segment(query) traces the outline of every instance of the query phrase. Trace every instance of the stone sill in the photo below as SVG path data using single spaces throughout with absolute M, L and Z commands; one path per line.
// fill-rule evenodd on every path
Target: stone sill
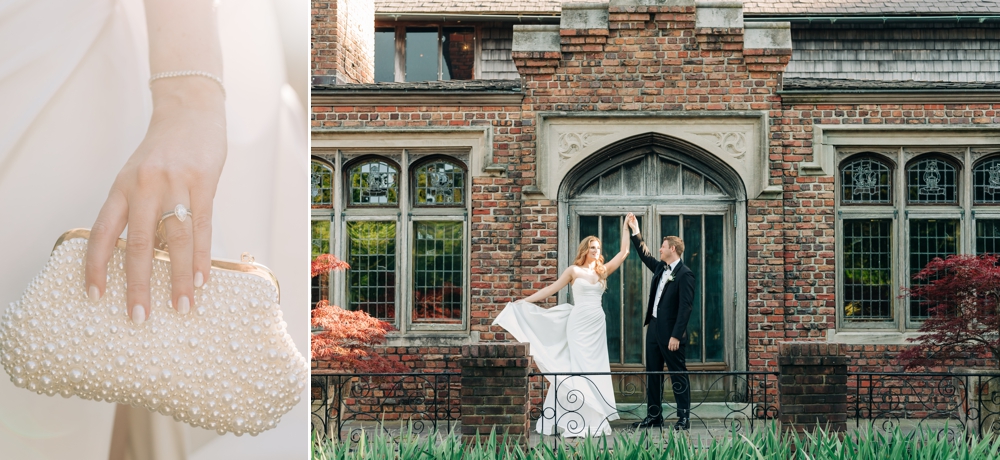
M 402 335 L 395 333 L 388 334 L 384 346 L 391 347 L 457 347 L 474 343 L 478 343 L 478 340 L 473 340 L 469 333 L 464 332 L 412 332 Z
M 907 345 L 912 343 L 907 340 L 913 338 L 918 338 L 923 334 L 916 332 L 880 331 L 838 331 L 830 328 L 827 332 L 827 341 L 831 343 L 838 343 L 856 345 Z

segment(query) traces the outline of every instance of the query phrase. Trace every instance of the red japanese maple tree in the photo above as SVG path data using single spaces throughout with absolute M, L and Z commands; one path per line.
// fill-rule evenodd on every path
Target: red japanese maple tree
M 914 276 L 914 286 L 904 295 L 919 299 L 929 310 L 929 316 L 920 327 L 921 337 L 909 340 L 917 344 L 901 353 L 900 360 L 908 369 L 920 366 L 941 365 L 943 360 L 983 357 L 991 353 L 994 368 L 1000 368 L 1000 281 L 1000 268 L 997 264 L 1000 255 L 996 254 L 950 256 L 946 259 L 935 258 Z
M 376 351 L 375 346 L 385 342 L 386 333 L 395 329 L 390 324 L 372 317 L 363 311 L 349 311 L 321 299 L 312 312 L 312 327 L 320 329 L 313 334 L 311 342 L 311 356 L 313 360 L 322 360 L 328 362 L 335 368 L 346 372 L 375 373 L 403 372 L 407 370 L 400 362 L 390 360 Z M 312 263 L 312 277 L 332 271 L 341 271 L 349 268 L 348 264 L 329 254 L 324 254 L 317 257 Z

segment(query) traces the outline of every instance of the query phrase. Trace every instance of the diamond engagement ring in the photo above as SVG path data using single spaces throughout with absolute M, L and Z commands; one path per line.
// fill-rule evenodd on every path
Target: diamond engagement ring
M 159 245 L 159 249 L 166 250 L 167 245 L 164 231 L 164 224 L 165 220 L 171 217 L 176 217 L 181 222 L 185 222 L 192 215 L 191 211 L 182 204 L 178 204 L 172 211 L 165 212 L 161 217 L 156 227 L 155 234 L 160 241 Z

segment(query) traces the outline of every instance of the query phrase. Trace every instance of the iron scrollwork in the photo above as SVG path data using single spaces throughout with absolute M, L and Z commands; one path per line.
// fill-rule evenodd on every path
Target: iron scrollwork
M 394 437 L 399 434 L 393 429 L 408 430 L 413 434 L 424 435 L 440 431 L 449 432 L 461 417 L 458 391 L 460 374 L 449 373 L 371 374 L 312 374 L 313 402 L 311 417 L 313 431 L 324 437 L 336 437 L 339 441 L 360 442 L 362 432 L 380 431 Z
M 602 425 L 617 418 L 629 421 L 643 420 L 647 411 L 646 379 L 648 375 L 660 375 L 668 379 L 671 372 L 612 372 L 608 373 L 574 373 L 570 374 L 532 373 L 530 377 L 535 391 L 529 409 L 529 418 L 536 424 L 532 428 L 550 434 L 557 425 L 568 435 L 582 435 L 585 406 L 611 409 L 613 413 L 600 422 L 591 420 L 591 424 Z M 761 372 L 729 372 L 708 371 L 704 372 L 687 372 L 689 379 L 697 379 L 700 383 L 692 394 L 690 421 L 692 428 L 701 428 L 720 436 L 733 431 L 747 433 L 763 427 L 766 420 L 777 419 L 779 415 L 777 388 L 777 373 Z M 596 377 L 610 375 L 615 389 L 614 409 L 611 400 L 600 392 L 581 391 L 584 383 L 595 386 Z M 665 399 L 662 405 L 664 418 L 676 417 L 677 405 Z M 545 408 L 543 401 L 547 392 L 554 392 L 554 404 Z M 596 404 L 586 401 L 587 394 L 597 399 Z M 722 423 L 714 422 L 718 417 Z M 672 392 L 666 391 L 665 396 Z

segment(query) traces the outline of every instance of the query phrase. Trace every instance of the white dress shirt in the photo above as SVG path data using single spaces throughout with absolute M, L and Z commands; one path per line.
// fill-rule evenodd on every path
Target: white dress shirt
M 678 259 L 673 263 L 668 265 L 661 276 L 660 281 L 657 288 L 656 295 L 654 300 L 653 309 L 653 317 L 656 318 L 657 316 L 658 305 L 669 276 L 673 271 L 680 259 Z

